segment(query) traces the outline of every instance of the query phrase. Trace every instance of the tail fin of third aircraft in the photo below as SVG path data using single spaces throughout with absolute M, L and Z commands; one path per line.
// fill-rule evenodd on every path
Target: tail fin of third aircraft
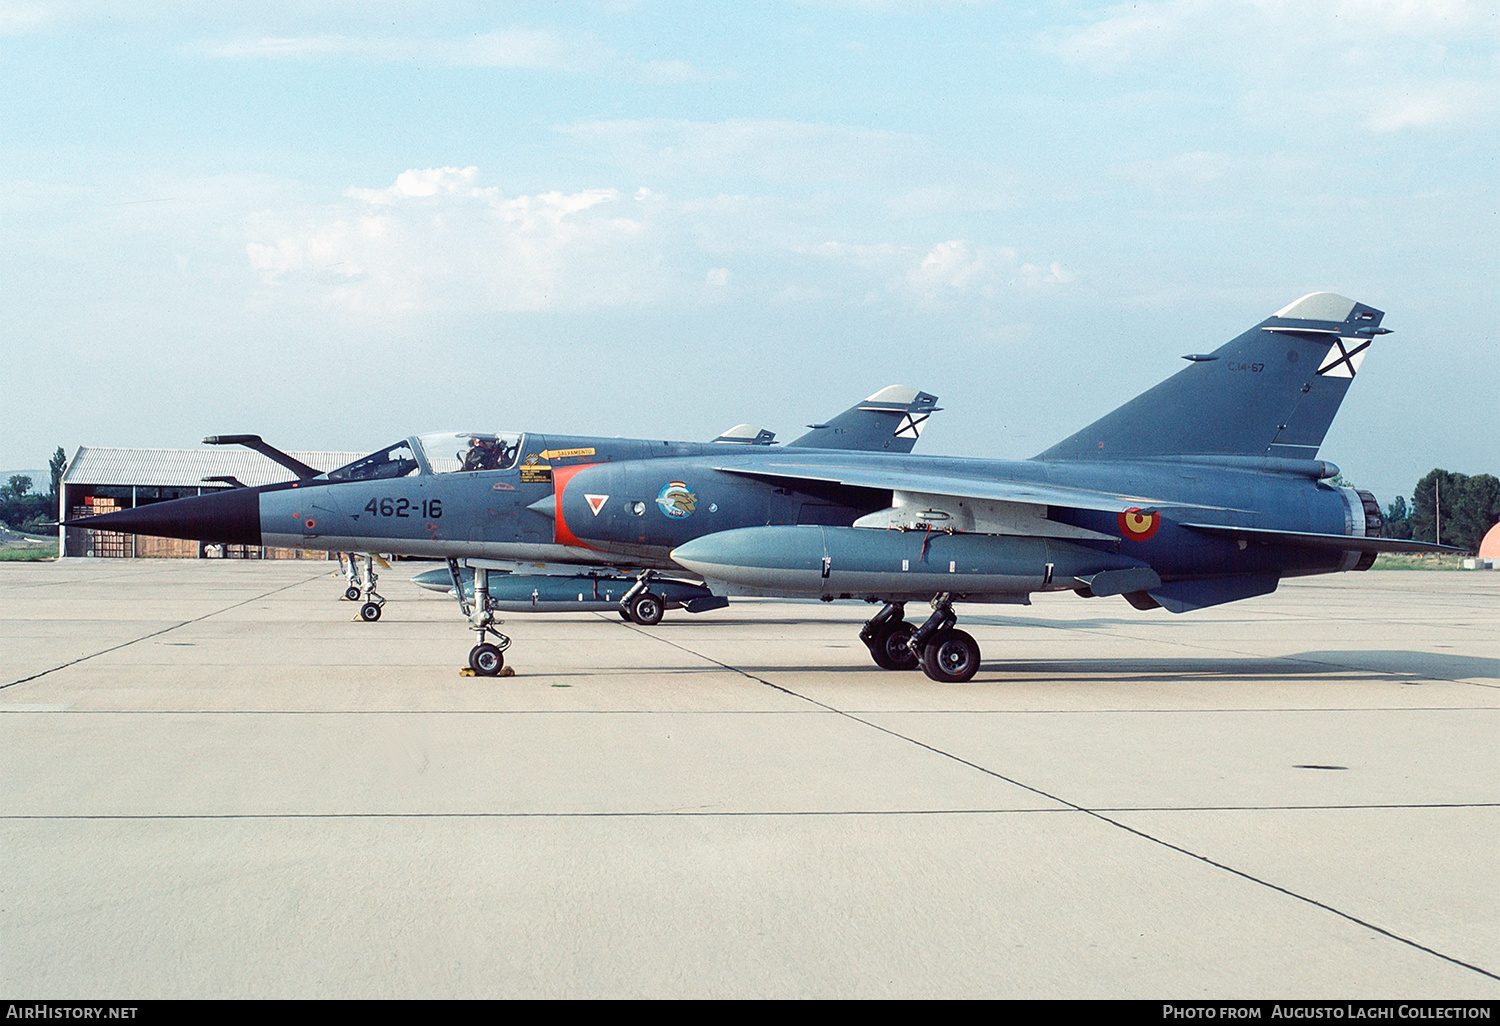
M 810 425 L 811 430 L 788 444 L 793 447 L 908 453 L 912 450 L 929 416 L 938 410 L 936 397 L 907 386 L 893 385 L 882 389 L 826 423 Z
M 1044 460 L 1097 460 L 1179 455 L 1265 456 L 1308 459 L 1315 457 L 1332 420 L 1374 337 L 1389 332 L 1379 326 L 1384 313 L 1333 293 L 1314 293 L 1299 299 L 1210 354 L 1189 354 L 1190 366 L 1035 457 Z

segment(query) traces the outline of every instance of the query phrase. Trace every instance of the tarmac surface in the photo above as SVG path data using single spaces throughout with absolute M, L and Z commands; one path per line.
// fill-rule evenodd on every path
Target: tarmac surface
M 453 602 L 407 583 L 423 564 L 399 564 L 381 577 L 389 603 L 380 623 L 358 623 L 327 563 L 80 560 L 0 566 L 0 996 L 11 998 L 336 997 L 763 997 L 1500 998 L 1500 573 L 1376 572 L 1287 581 L 1276 594 L 1183 616 L 1133 610 L 1122 600 L 1042 595 L 1032 607 L 958 607 L 986 657 L 978 677 L 960 686 L 876 668 L 855 635 L 871 607 L 753 601 L 643 629 L 604 614 L 507 615 L 514 678 L 460 677 L 471 639 Z

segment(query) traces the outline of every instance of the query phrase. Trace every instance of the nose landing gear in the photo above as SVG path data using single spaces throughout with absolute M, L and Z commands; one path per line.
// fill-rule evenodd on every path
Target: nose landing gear
M 359 611 L 359 619 L 368 622 L 379 621 L 386 600 L 374 590 L 378 576 L 374 570 L 374 554 L 364 555 L 365 563 L 362 574 L 358 562 L 358 553 L 338 553 L 341 570 L 348 584 L 343 597 L 350 601 L 363 601 Z
M 469 622 L 469 628 L 479 633 L 479 641 L 470 651 L 468 659 L 469 668 L 474 674 L 482 676 L 508 676 L 512 672 L 505 669 L 503 652 L 511 645 L 511 639 L 497 630 L 494 625 L 500 621 L 496 620 L 489 605 L 488 570 L 482 567 L 474 567 L 474 602 L 472 608 L 467 599 L 457 560 L 449 557 L 447 564 L 461 608 Z M 492 635 L 496 639 L 492 643 L 486 639 Z

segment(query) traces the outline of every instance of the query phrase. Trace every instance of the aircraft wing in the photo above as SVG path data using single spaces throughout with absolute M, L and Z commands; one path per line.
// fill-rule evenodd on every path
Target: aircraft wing
M 994 473 L 973 472 L 951 469 L 914 470 L 909 466 L 890 466 L 847 464 L 804 457 L 791 460 L 766 460 L 747 465 L 726 464 L 714 468 L 722 472 L 793 487 L 808 483 L 999 502 L 1116 512 L 1170 508 L 1230 508 L 1181 503 L 1148 496 L 1069 487 L 1056 484 L 995 477 Z
M 1457 547 L 1411 540 L 1299 532 L 1197 523 L 1184 523 L 1180 526 L 1204 533 L 1252 541 L 1283 544 L 1307 548 L 1328 548 L 1349 551 L 1374 552 L 1457 553 L 1468 551 Z

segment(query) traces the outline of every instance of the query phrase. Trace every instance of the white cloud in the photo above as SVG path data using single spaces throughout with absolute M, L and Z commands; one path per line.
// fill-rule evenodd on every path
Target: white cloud
M 279 290 L 302 289 L 310 299 L 366 312 L 483 308 L 499 310 L 571 309 L 648 302 L 660 292 L 659 255 L 640 218 L 642 198 L 625 199 L 613 188 L 504 197 L 498 188 L 479 186 L 477 169 L 437 168 L 404 171 L 388 189 L 347 189 L 344 203 L 299 215 L 261 215 L 253 220 L 245 255 L 266 286 Z
M 964 240 L 947 240 L 932 247 L 895 287 L 929 305 L 963 295 L 993 299 L 1009 291 L 1072 282 L 1077 277 L 1056 261 L 1045 267 L 1019 262 L 1017 250 L 1010 247 L 975 246 Z
M 1111 76 L 1193 69 L 1197 87 L 1225 76 L 1243 90 L 1243 106 L 1271 121 L 1291 111 L 1322 119 L 1344 119 L 1378 133 L 1463 125 L 1466 118 L 1494 111 L 1500 91 L 1496 52 L 1500 23 L 1491 6 L 1470 0 L 1339 0 L 1329 3 L 1307 3 L 1296 0 L 1159 0 L 1110 6 L 1090 23 L 1040 36 L 1039 46 L 1075 66 Z
M 1158 0 L 1114 5 L 1086 25 L 1048 33 L 1039 42 L 1068 61 L 1105 72 L 1164 59 L 1177 63 L 1196 62 L 1212 56 L 1217 62 L 1264 67 L 1319 58 L 1322 66 L 1352 47 L 1362 52 L 1404 49 L 1445 38 L 1460 40 L 1478 35 L 1493 38 L 1498 28 L 1491 6 L 1471 0 L 1339 0 L 1329 3 L 1307 3 L 1302 0 Z
M 386 189 L 369 189 L 349 188 L 344 195 L 378 206 L 391 204 L 405 199 L 439 196 L 470 198 L 492 201 L 499 198 L 498 187 L 480 187 L 475 184 L 479 173 L 478 168 L 472 166 L 462 169 L 449 167 L 407 170 L 398 175 L 394 184 Z
M 483 182 L 478 168 L 441 167 L 404 171 L 387 188 L 347 188 L 341 199 L 328 205 L 254 215 L 243 253 L 268 295 L 290 302 L 330 306 L 367 315 L 474 310 L 510 311 L 573 310 L 652 305 L 672 306 L 735 297 L 784 302 L 819 300 L 902 305 L 969 302 L 1073 280 L 1060 263 L 1023 263 L 1015 249 L 955 240 L 921 248 L 892 242 L 812 241 L 830 227 L 823 212 L 806 205 L 739 195 L 678 200 L 646 187 L 627 195 L 612 187 L 511 196 Z
M 56 14 L 53 7 L 28 0 L 0 0 L 0 35 L 20 34 L 39 31 L 55 22 Z

